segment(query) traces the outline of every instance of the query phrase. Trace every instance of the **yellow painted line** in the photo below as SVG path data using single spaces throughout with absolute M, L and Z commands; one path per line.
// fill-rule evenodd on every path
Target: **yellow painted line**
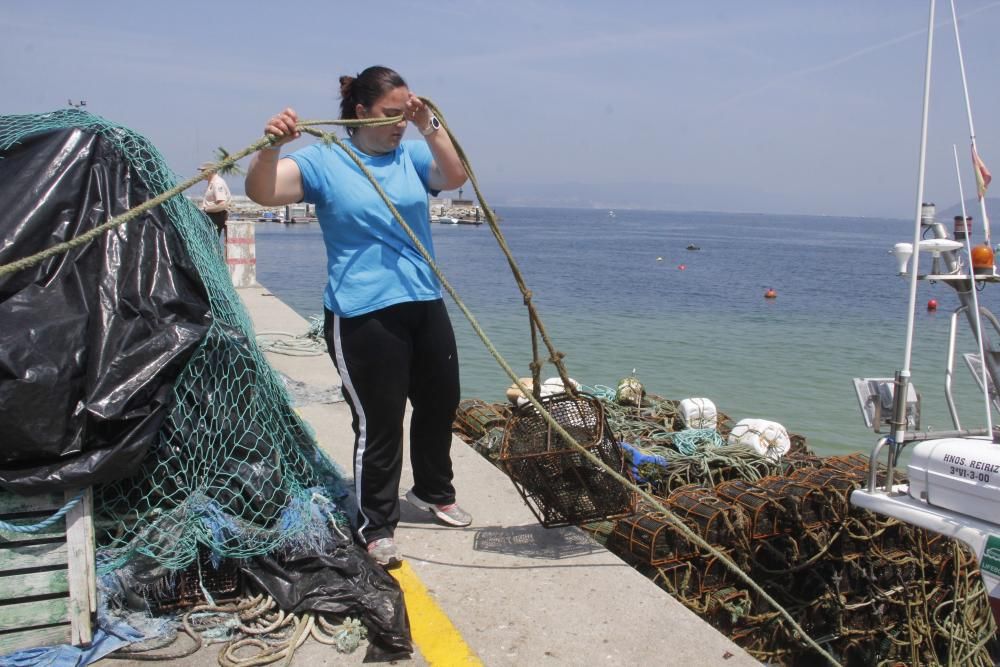
M 409 620 L 413 642 L 429 665 L 436 667 L 455 665 L 480 666 L 483 664 L 467 644 L 448 617 L 438 605 L 409 564 L 404 561 L 400 566 L 388 571 L 398 582 L 403 592 Z

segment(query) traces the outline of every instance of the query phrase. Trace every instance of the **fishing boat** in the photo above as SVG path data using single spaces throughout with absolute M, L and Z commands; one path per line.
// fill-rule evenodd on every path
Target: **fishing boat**
M 984 196 L 990 177 L 978 157 L 954 0 L 951 9 L 968 114 L 973 163 L 976 172 L 985 243 L 976 247 L 963 231 L 964 241 L 950 237 L 947 227 L 935 219 L 934 205 L 924 203 L 924 173 L 935 1 L 931 0 L 927 51 L 916 219 L 912 243 L 900 242 L 893 248 L 899 275 L 910 280 L 909 305 L 903 367 L 891 378 L 855 378 L 854 383 L 865 421 L 877 433 L 886 430 L 871 449 L 867 485 L 851 494 L 850 503 L 967 544 L 977 559 L 994 618 L 1000 623 L 1000 430 L 993 429 L 993 409 L 1000 409 L 1000 349 L 989 340 L 987 329 L 1000 339 L 1000 320 L 980 303 L 979 292 L 1000 280 L 995 268 Z M 920 396 L 911 380 L 910 368 L 918 281 L 934 281 L 952 287 L 960 304 L 951 315 L 944 383 L 944 396 L 953 426 L 953 431 L 920 431 Z M 963 355 L 982 392 L 985 426 L 963 426 L 952 392 L 957 330 L 961 320 L 971 327 L 977 349 Z M 907 447 L 912 447 L 905 480 L 897 478 L 901 455 Z M 919 258 L 927 253 L 931 258 L 931 269 L 922 272 Z M 964 198 L 959 177 L 959 196 L 965 217 Z M 955 150 L 956 170 L 960 164 Z

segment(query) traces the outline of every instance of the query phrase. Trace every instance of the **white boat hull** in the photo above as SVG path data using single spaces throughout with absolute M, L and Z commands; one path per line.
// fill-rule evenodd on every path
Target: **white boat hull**
M 859 489 L 852 493 L 850 502 L 854 505 L 965 543 L 973 552 L 980 566 L 982 580 L 988 595 L 991 608 L 995 619 L 1000 627 L 1000 524 L 933 505 L 921 499 L 911 496 L 910 485 L 894 485 L 891 491 L 880 489 L 871 490 Z

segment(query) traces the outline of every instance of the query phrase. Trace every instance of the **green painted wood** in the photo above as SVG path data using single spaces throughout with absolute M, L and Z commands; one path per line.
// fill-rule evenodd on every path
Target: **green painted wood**
M 66 564 L 68 559 L 68 550 L 66 542 L 56 542 L 27 546 L 15 546 L 0 550 L 0 577 L 5 572 L 13 570 Z
M 67 624 L 54 627 L 0 634 L 0 656 L 16 651 L 31 648 L 67 644 L 70 640 L 70 626 Z
M 0 519 L 9 514 L 21 512 L 47 512 L 52 513 L 62 507 L 65 502 L 63 493 L 48 493 L 29 496 L 25 496 L 3 491 L 0 491 Z
M 65 521 L 62 521 L 42 531 L 35 533 L 10 533 L 0 530 L 0 550 L 11 546 L 15 543 L 31 540 L 48 539 L 65 539 Z M 39 520 L 28 519 L 17 523 L 35 523 Z
M 41 572 L 19 575 L 11 575 L 0 578 L 0 602 L 31 596 L 44 595 L 58 593 L 67 593 L 69 589 L 69 579 L 67 570 L 54 570 L 56 571 Z
M 0 606 L 0 628 L 25 628 L 33 626 L 54 624 L 68 621 L 69 617 L 68 607 L 69 603 L 68 597 L 54 599 L 12 604 Z

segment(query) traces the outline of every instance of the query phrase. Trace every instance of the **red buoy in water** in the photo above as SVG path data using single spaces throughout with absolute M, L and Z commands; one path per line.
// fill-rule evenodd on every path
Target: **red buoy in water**
M 778 296 L 777 295 L 776 291 L 772 288 L 770 288 L 765 292 L 764 297 L 768 299 L 774 299 Z
M 927 303 L 927 310 L 933 312 L 931 311 L 936 311 L 938 306 L 938 302 L 934 299 L 932 297 Z
M 686 270 L 686 265 L 682 264 L 678 266 L 678 270 L 682 270 L 680 271 Z

